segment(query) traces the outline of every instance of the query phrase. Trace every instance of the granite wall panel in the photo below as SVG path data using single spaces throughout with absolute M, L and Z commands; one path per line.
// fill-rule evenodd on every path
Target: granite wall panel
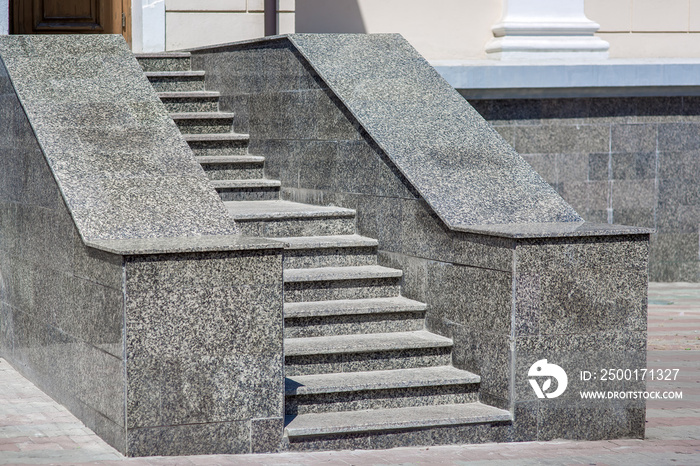
M 587 221 L 616 223 L 655 228 L 650 251 L 650 281 L 700 281 L 700 199 L 698 178 L 700 171 L 700 142 L 698 128 L 700 121 L 700 101 L 695 97 L 640 97 L 636 98 L 593 98 L 494 100 L 475 100 L 469 101 L 521 154 Z M 588 171 L 582 170 L 578 161 L 588 156 Z M 678 236 L 684 236 L 683 244 L 679 244 Z

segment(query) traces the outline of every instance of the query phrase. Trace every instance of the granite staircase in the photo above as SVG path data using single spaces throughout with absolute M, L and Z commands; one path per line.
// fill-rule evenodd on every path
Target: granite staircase
M 264 178 L 264 157 L 247 154 L 248 135 L 232 133 L 233 114 L 219 111 L 217 92 L 206 90 L 204 71 L 192 71 L 188 53 L 139 54 L 139 62 L 244 235 L 270 237 L 286 243 L 284 258 L 284 336 L 286 384 L 286 433 L 290 449 L 325 448 L 384 448 L 409 443 L 390 434 L 452 429 L 453 435 L 442 443 L 475 441 L 460 430 L 463 426 L 508 423 L 513 419 L 510 413 L 478 402 L 479 376 L 451 366 L 451 339 L 424 330 L 425 304 L 401 296 L 402 271 L 378 265 L 377 257 L 378 241 L 356 234 L 355 211 L 339 207 L 310 205 L 280 200 L 281 182 Z

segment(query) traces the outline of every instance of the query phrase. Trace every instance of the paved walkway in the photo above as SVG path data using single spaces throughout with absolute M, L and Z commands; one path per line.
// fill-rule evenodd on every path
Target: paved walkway
M 65 409 L 35 387 L 0 358 L 0 464 L 41 464 L 156 465 L 170 464 L 187 465 L 217 464 L 223 465 L 460 465 L 516 466 L 543 465 L 685 465 L 700 465 L 700 284 L 651 284 L 649 294 L 649 368 L 681 368 L 677 382 L 649 382 L 648 390 L 683 390 L 683 399 L 678 401 L 649 401 L 647 407 L 647 439 L 586 442 L 563 441 L 414 448 L 400 448 L 382 451 L 355 451 L 261 455 L 136 458 L 125 458 L 97 437 Z

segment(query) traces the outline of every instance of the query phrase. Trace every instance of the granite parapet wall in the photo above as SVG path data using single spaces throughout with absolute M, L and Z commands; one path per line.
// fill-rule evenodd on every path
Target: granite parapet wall
M 243 453 L 278 450 L 283 432 L 282 261 L 280 243 L 239 236 L 234 224 L 120 36 L 17 36 L 0 38 L 0 312 L 0 355 L 74 414 L 110 444 L 126 455 L 180 455 L 210 453 Z
M 428 303 L 426 324 L 430 330 L 454 338 L 453 364 L 481 375 L 480 399 L 515 412 L 515 422 L 503 440 L 527 440 L 561 438 L 589 439 L 644 436 L 644 400 L 585 402 L 579 399 L 576 383 L 558 400 L 538 400 L 527 381 L 530 365 L 544 357 L 562 366 L 571 377 L 593 365 L 645 366 L 647 256 L 650 229 L 586 223 L 512 150 L 456 92 L 433 75 L 434 71 L 399 36 L 296 35 L 192 50 L 193 68 L 207 71 L 207 88 L 221 92 L 223 110 L 236 112 L 235 130 L 250 133 L 250 153 L 266 156 L 266 176 L 281 180 L 285 199 L 322 205 L 335 205 L 356 209 L 359 233 L 378 239 L 380 263 L 403 269 L 403 295 Z M 632 391 L 644 386 L 638 383 L 625 385 Z M 604 387 L 593 383 L 591 390 Z

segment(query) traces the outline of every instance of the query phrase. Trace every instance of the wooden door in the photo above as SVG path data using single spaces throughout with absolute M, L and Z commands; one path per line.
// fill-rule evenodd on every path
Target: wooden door
M 12 0 L 13 25 L 12 34 L 88 34 L 92 33 L 115 34 L 123 34 L 130 43 L 130 0 Z

